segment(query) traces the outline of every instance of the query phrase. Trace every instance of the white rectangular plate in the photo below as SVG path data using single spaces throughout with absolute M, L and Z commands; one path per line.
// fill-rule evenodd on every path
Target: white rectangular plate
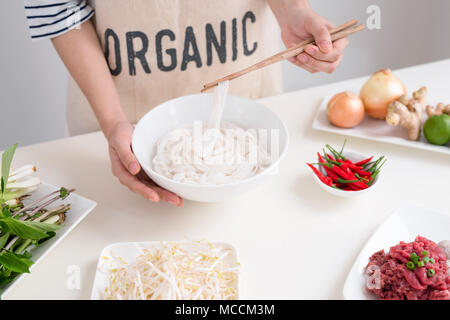
M 340 128 L 332 125 L 329 121 L 326 112 L 327 104 L 331 97 L 332 97 L 339 92 L 347 90 L 357 94 L 360 90 L 357 88 L 348 88 L 344 90 L 338 90 L 330 92 L 327 96 L 325 96 L 315 116 L 312 127 L 317 130 L 329 132 L 366 139 L 421 149 L 438 152 L 446 154 L 450 154 L 450 143 L 446 145 L 442 146 L 433 145 L 427 142 L 422 133 L 418 141 L 408 140 L 407 133 L 402 127 L 392 127 L 380 120 L 376 120 L 371 118 L 366 115 L 363 121 L 357 126 L 353 128 Z M 436 105 L 430 101 L 429 105 Z
M 108 275 L 99 271 L 99 269 L 105 258 L 110 259 L 113 255 L 116 257 L 120 256 L 128 262 L 134 261 L 142 252 L 142 249 L 148 248 L 148 249 L 161 246 L 161 241 L 150 241 L 146 242 L 130 242 L 114 243 L 109 245 L 102 250 L 98 262 L 91 296 L 91 300 L 102 300 L 101 294 L 108 285 Z M 221 242 L 210 242 L 216 246 L 221 246 L 227 249 L 230 249 L 232 253 L 227 258 L 230 264 L 237 262 L 237 254 L 235 248 L 229 244 Z M 238 296 L 239 294 L 239 276 L 235 286 Z M 168 243 L 177 242 L 181 241 L 163 241 Z
M 405 206 L 396 210 L 375 232 L 368 241 L 356 260 L 346 280 L 343 291 L 344 298 L 348 300 L 373 300 L 377 299 L 375 295 L 368 293 L 365 289 L 367 277 L 365 273 L 365 268 L 371 255 L 382 249 L 388 251 L 390 247 L 396 245 L 401 241 L 408 242 L 412 242 L 418 234 L 423 236 L 437 243 L 443 240 L 450 240 L 450 215 L 442 213 L 435 212 L 428 209 L 412 206 Z
M 71 207 L 66 215 L 66 219 L 64 223 L 64 227 L 56 231 L 56 235 L 51 239 L 40 246 L 31 250 L 32 256 L 31 260 L 35 262 L 30 268 L 30 274 L 23 274 L 18 277 L 10 284 L 3 288 L 1 298 L 5 299 L 10 291 L 23 279 L 29 276 L 33 276 L 33 270 L 35 266 L 43 260 L 45 256 L 59 244 L 95 207 L 97 203 L 81 196 L 75 193 L 71 193 L 65 200 L 58 201 L 53 205 L 68 204 L 70 203 Z M 54 191 L 59 189 L 59 188 L 43 182 L 39 187 L 26 201 L 26 203 L 30 203 Z

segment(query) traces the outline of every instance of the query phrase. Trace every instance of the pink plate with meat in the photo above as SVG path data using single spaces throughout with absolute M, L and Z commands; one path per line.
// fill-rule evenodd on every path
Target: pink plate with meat
M 387 299 L 450 299 L 450 240 L 450 214 L 432 211 L 428 209 L 412 206 L 404 206 L 397 209 L 374 233 L 364 247 L 355 262 L 346 280 L 343 291 L 344 298 L 350 300 L 373 300 L 381 298 Z

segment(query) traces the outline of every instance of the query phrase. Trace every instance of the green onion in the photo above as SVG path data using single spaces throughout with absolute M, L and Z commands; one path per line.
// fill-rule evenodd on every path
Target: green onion
M 431 277 L 435 275 L 435 270 L 433 269 L 428 269 L 427 274 L 428 277 Z
M 430 261 L 433 265 L 435 263 L 435 259 L 434 258 L 430 258 Z
M 414 258 L 418 258 L 418 255 L 414 252 L 412 252 L 410 256 L 410 260 L 413 260 Z
M 415 256 L 410 259 L 410 260 L 416 264 L 417 266 L 417 264 L 420 260 L 421 259 L 417 256 Z
M 411 261 L 410 260 L 407 264 L 407 268 L 410 270 L 414 270 L 415 268 L 415 266 L 413 262 Z
M 418 267 L 424 267 L 425 263 L 423 261 L 419 261 L 417 264 Z
M 429 252 L 428 254 L 428 251 L 424 251 L 426 250 L 422 251 L 422 255 L 424 256 L 428 256 Z
M 423 261 L 425 264 L 429 263 L 430 259 L 431 258 L 425 257 L 424 256 Z

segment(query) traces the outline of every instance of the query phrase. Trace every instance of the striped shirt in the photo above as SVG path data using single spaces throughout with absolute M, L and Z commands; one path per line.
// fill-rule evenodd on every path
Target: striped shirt
M 79 27 L 80 24 L 92 17 L 94 13 L 94 9 L 90 6 L 86 0 L 73 0 L 69 1 L 55 0 L 24 0 L 24 6 L 31 37 L 33 41 L 51 38 L 58 36 L 75 28 Z

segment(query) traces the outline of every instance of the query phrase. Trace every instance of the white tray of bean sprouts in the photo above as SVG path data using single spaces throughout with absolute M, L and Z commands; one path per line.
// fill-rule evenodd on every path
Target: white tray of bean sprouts
M 239 277 L 240 265 L 237 260 L 236 251 L 231 245 L 219 242 L 203 241 L 128 242 L 111 244 L 103 249 L 99 259 L 91 297 L 92 300 L 237 300 L 239 295 Z

